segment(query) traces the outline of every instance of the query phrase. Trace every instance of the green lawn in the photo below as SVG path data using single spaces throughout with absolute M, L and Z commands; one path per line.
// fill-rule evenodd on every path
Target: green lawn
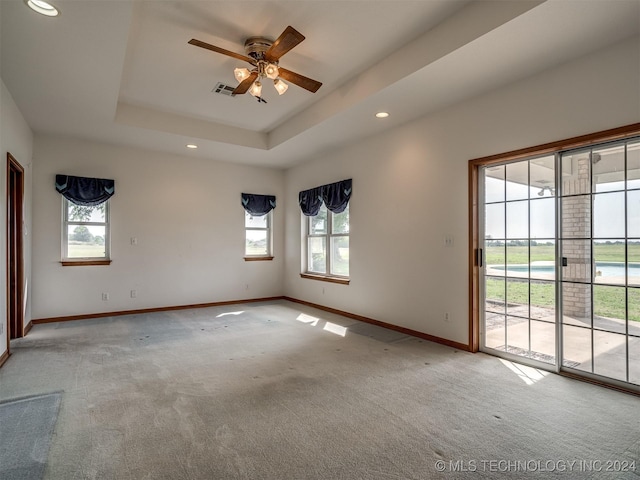
M 505 301 L 510 304 L 529 304 L 540 307 L 553 307 L 555 303 L 555 286 L 553 282 L 521 281 L 514 279 L 505 284 L 505 279 L 490 277 L 486 281 L 486 299 L 501 302 Z M 595 285 L 593 298 L 595 315 L 612 318 L 625 319 L 625 288 Z M 594 252 L 596 260 L 602 262 L 624 262 L 624 245 L 608 244 L 595 244 Z M 506 246 L 508 264 L 529 264 L 529 249 L 525 246 Z M 628 311 L 630 320 L 640 321 L 640 289 L 634 288 L 628 288 Z M 555 254 L 555 245 L 540 245 L 531 247 L 531 262 L 542 261 L 553 261 Z M 504 257 L 505 247 L 486 247 L 486 265 L 505 265 Z M 628 244 L 628 262 L 640 262 L 640 244 Z
M 485 287 L 487 300 L 493 300 L 501 303 L 505 301 L 505 292 L 508 304 L 529 304 L 536 307 L 555 307 L 555 285 L 551 282 L 530 282 L 531 292 L 529 292 L 529 282 L 520 280 L 511 280 L 506 283 L 506 293 L 505 289 L 505 280 L 493 277 L 487 277 Z M 621 319 L 625 319 L 625 287 L 594 285 L 593 298 L 594 314 L 598 316 Z M 640 289 L 634 288 L 628 288 L 628 304 L 629 320 L 640 321 Z
M 531 306 L 552 307 L 555 305 L 555 284 L 551 282 L 539 282 L 531 281 Z M 513 304 L 525 304 L 529 303 L 529 282 L 514 280 L 506 283 L 506 294 L 508 303 Z M 505 296 L 505 280 L 491 277 L 486 279 L 486 296 L 487 300 L 495 300 L 500 302 L 504 302 Z
M 529 250 L 527 246 L 507 246 L 508 264 L 525 264 L 529 263 Z M 540 245 L 531 248 L 531 262 L 538 261 L 553 261 L 555 254 L 555 245 Z M 500 265 L 504 265 L 505 246 L 490 246 L 485 248 L 485 260 L 487 265 L 495 264 Z
M 247 245 L 245 249 L 245 255 L 252 256 L 266 255 L 267 251 L 265 246 Z
M 105 258 L 105 245 L 99 245 L 93 244 L 74 242 L 69 242 L 68 248 L 69 252 L 69 258 Z

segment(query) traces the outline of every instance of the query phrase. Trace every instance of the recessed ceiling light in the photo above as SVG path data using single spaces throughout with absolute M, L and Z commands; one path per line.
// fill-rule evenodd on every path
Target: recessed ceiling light
M 389 117 L 389 113 L 387 112 L 379 112 L 374 115 L 378 118 L 385 118 Z
M 46 16 L 53 17 L 58 16 L 60 13 L 56 7 L 49 3 L 42 0 L 25 0 L 26 5 L 30 8 L 36 12 Z
M 187 144 L 186 147 L 190 149 L 197 149 L 198 147 L 197 145 L 193 144 Z

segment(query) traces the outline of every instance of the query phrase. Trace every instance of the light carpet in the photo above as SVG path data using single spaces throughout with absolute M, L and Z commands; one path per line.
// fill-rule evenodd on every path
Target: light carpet
M 57 417 L 62 395 L 61 393 L 46 394 L 24 397 L 0 402 L 0 478 L 4 480 L 38 480 L 43 477 L 52 433 Z
M 0 371 L 1 398 L 63 388 L 65 394 L 48 459 L 45 479 L 300 479 L 563 478 L 640 478 L 640 398 L 567 378 L 520 367 L 484 354 L 472 354 L 285 301 L 272 302 L 37 325 L 26 338 L 12 343 L 14 355 Z

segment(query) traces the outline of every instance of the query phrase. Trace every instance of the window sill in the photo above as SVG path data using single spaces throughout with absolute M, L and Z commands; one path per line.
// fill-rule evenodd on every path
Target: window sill
M 247 261 L 271 261 L 275 258 L 273 256 L 251 257 L 246 257 L 245 255 L 244 260 Z
M 97 266 L 110 265 L 112 261 L 109 259 L 107 260 L 64 260 L 60 262 L 62 266 Z
M 319 274 L 300 273 L 301 278 L 305 278 L 315 280 L 345 285 L 349 285 L 350 279 L 348 278 L 338 277 Z

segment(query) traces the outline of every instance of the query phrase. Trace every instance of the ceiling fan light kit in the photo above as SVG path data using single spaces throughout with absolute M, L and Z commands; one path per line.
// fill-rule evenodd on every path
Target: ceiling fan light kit
M 262 92 L 262 85 L 260 81 L 256 80 L 252 85 L 249 90 L 249 92 L 252 96 L 256 97 L 260 97 Z
M 274 80 L 276 80 L 279 74 L 279 71 L 277 65 L 273 63 L 268 63 L 264 69 L 264 72 L 267 78 Z
M 246 68 L 235 68 L 234 71 L 234 75 L 237 81 L 241 82 L 250 76 L 250 71 Z
M 206 49 L 244 61 L 252 65 L 254 69 L 242 68 L 234 68 L 234 75 L 239 84 L 233 91 L 232 95 L 249 93 L 255 97 L 261 98 L 262 90 L 262 80 L 266 78 L 273 80 L 275 88 L 279 95 L 285 94 L 289 86 L 284 79 L 313 93 L 319 89 L 322 83 L 286 69 L 279 67 L 279 59 L 306 38 L 289 25 L 275 41 L 262 37 L 249 37 L 244 44 L 246 56 L 194 39 L 190 40 L 189 44 Z
M 274 86 L 279 95 L 281 95 L 285 93 L 289 87 L 285 82 L 280 79 L 276 79 L 275 81 L 274 79 Z

